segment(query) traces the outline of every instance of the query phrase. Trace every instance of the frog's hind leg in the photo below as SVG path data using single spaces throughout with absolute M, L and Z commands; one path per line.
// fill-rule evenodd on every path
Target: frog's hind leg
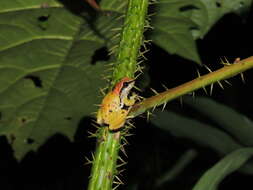
M 96 122 L 100 125 L 102 125 L 104 122 L 102 115 L 101 109 L 99 109 L 97 115 L 97 121 Z
M 123 110 L 119 110 L 118 113 L 115 113 L 116 118 L 115 116 L 114 120 L 112 120 L 109 126 L 109 130 L 113 131 L 117 131 L 121 129 L 124 125 L 127 117 L 128 111 L 129 110 L 127 110 L 121 109 Z

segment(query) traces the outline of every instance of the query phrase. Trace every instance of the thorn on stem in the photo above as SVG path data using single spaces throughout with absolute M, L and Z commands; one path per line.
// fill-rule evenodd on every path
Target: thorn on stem
M 228 66 L 232 64 L 230 63 L 229 62 L 226 57 L 224 57 L 225 61 L 224 62 L 222 58 L 221 60 L 221 64 L 225 66 Z
M 197 68 L 197 72 L 198 78 L 201 77 L 199 70 Z
M 91 160 L 87 157 L 85 157 L 86 163 L 85 161 L 84 165 L 92 164 L 93 161 Z
M 167 102 L 166 101 L 163 105 L 162 110 L 163 112 L 166 106 Z
M 204 66 L 211 74 L 212 71 L 208 66 L 204 65 Z
M 224 80 L 224 82 L 230 85 L 231 87 L 232 85 L 228 80 Z
M 206 89 L 205 86 L 203 87 L 202 88 L 206 94 L 208 94 Z
M 224 88 L 221 82 L 219 81 L 217 81 L 217 82 L 222 89 L 224 90 Z
M 193 90 L 192 95 L 192 97 L 195 98 L 195 92 Z
M 245 79 L 243 73 L 240 73 L 240 76 L 243 83 L 245 84 Z
M 152 113 L 149 111 L 147 111 L 147 122 L 151 121 L 150 120 L 150 116 L 152 116 Z
M 164 90 L 169 90 L 163 83 L 162 86 L 166 89 Z
M 210 87 L 210 97 L 212 95 L 213 89 L 213 82 Z
M 116 174 L 115 177 L 118 181 L 119 184 L 124 184 Z
M 124 165 L 127 164 L 120 156 L 118 157 L 119 161 L 121 161 Z
M 155 90 L 152 88 L 150 88 L 152 92 L 156 95 L 160 94 Z
M 123 144 L 120 148 L 120 149 L 126 157 L 128 157 L 124 147 L 124 146 Z

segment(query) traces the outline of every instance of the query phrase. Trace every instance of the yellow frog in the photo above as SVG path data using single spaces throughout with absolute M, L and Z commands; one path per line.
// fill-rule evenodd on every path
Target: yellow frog
M 124 124 L 126 120 L 131 107 L 135 102 L 137 95 L 135 94 L 128 98 L 128 96 L 130 92 L 134 85 L 134 79 L 132 79 L 128 77 L 123 77 L 121 81 L 116 84 L 113 90 L 108 93 L 104 98 L 101 105 L 97 115 L 97 123 L 101 125 L 105 124 L 109 125 L 109 129 L 112 130 L 117 130 L 121 128 Z

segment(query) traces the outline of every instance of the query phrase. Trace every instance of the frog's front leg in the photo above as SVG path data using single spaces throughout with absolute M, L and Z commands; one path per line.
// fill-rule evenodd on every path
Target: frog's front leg
M 134 105 L 135 102 L 138 96 L 136 95 L 138 94 L 133 93 L 132 97 L 131 95 L 130 98 L 126 97 L 123 98 L 123 104 L 126 106 L 130 106 Z

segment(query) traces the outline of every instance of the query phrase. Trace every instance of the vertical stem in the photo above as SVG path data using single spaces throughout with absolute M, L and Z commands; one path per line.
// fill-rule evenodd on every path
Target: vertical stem
M 145 20 L 148 4 L 148 0 L 129 0 L 124 25 L 122 30 L 120 43 L 119 45 L 116 63 L 114 64 L 111 87 L 118 81 L 122 78 L 127 76 L 130 77 L 134 77 L 134 74 L 137 69 L 137 60 L 140 46 L 142 43 Z M 107 127 L 102 127 L 99 131 L 96 150 L 91 173 L 91 177 L 89 183 L 88 190 L 111 190 L 113 185 L 113 180 L 115 184 L 119 184 L 122 182 L 114 180 L 117 173 L 116 167 L 118 158 L 118 154 L 121 144 L 122 135 L 121 132 L 110 132 Z
M 148 0 L 129 0 L 128 10 L 127 10 L 124 24 L 121 36 L 116 63 L 114 69 L 112 83 L 113 85 L 122 78 L 127 76 L 130 77 L 134 77 L 134 73 L 136 72 L 137 68 L 137 60 L 139 52 L 139 49 L 142 43 L 143 38 L 143 34 L 148 4 Z

